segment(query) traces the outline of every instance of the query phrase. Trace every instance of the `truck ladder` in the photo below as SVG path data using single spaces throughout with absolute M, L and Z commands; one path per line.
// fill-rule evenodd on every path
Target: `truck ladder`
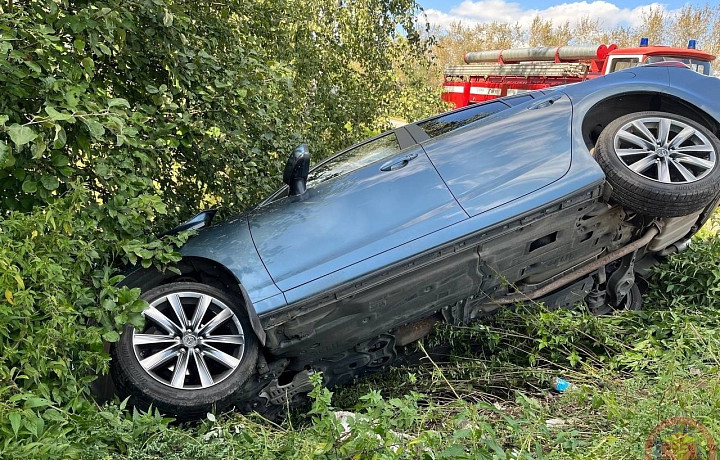
M 528 77 L 532 76 L 547 77 L 581 77 L 588 73 L 588 65 L 581 63 L 527 62 L 529 63 L 507 64 L 481 64 L 447 65 L 444 71 L 445 77 L 472 77 L 509 76 L 521 76 Z

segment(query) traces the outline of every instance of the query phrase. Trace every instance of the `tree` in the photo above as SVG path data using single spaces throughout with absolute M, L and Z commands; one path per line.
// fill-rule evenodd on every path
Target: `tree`
M 570 23 L 566 22 L 556 27 L 552 20 L 544 20 L 539 16 L 535 16 L 530 26 L 527 41 L 531 47 L 540 46 L 560 46 L 568 44 L 572 37 L 571 32 Z
M 642 37 L 648 38 L 650 44 L 663 44 L 668 42 L 668 30 L 669 20 L 663 8 L 658 6 L 651 6 L 650 8 L 642 12 L 641 16 L 644 23 L 634 30 L 634 36 L 631 40 L 632 43 L 639 44 Z
M 124 323 L 139 324 L 146 304 L 138 299 L 139 291 L 118 287 L 121 266 L 138 264 L 169 269 L 179 258 L 176 248 L 188 235 L 159 239 L 154 236 L 205 206 L 221 206 L 225 213 L 241 211 L 278 186 L 278 176 L 287 154 L 301 141 L 307 141 L 318 159 L 382 126 L 385 116 L 398 112 L 421 116 L 433 112 L 441 102 L 421 95 L 425 88 L 409 73 L 426 65 L 426 46 L 419 36 L 415 0 L 372 1 L 300 0 L 227 1 L 201 0 L 34 0 L 4 3 L 0 17 L 0 350 L 0 437 L 0 458 L 72 457 L 72 447 L 65 441 L 67 432 L 98 413 L 88 391 L 94 374 L 106 371 L 109 357 L 103 351 L 103 341 L 115 342 Z M 411 99 L 398 98 L 409 81 L 416 85 Z
M 593 45 L 601 43 L 605 43 L 602 39 L 603 32 L 598 18 L 592 18 L 589 16 L 582 16 L 575 24 L 572 28 L 570 43 L 576 45 Z

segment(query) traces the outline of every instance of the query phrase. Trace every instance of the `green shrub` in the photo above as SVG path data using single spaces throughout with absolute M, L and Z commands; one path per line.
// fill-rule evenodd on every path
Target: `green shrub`
M 301 141 L 308 142 L 317 160 L 380 127 L 382 118 L 411 106 L 412 116 L 427 115 L 442 106 L 425 86 L 406 93 L 399 68 L 423 69 L 425 47 L 416 31 L 415 0 L 384 2 L 347 2 L 341 9 L 335 0 L 281 1 L 33 0 L 0 4 L 0 351 L 0 458 L 80 456 L 78 443 L 95 442 L 120 453 L 143 432 L 161 428 L 168 422 L 154 416 L 130 416 L 109 409 L 98 411 L 89 395 L 89 382 L 107 369 L 109 358 L 102 343 L 116 341 L 122 324 L 140 322 L 144 302 L 138 300 L 139 291 L 118 287 L 120 268 L 129 264 L 165 266 L 179 258 L 176 249 L 184 237 L 157 239 L 152 237 L 206 206 L 221 206 L 226 213 L 242 210 L 278 186 L 277 177 L 287 154 Z

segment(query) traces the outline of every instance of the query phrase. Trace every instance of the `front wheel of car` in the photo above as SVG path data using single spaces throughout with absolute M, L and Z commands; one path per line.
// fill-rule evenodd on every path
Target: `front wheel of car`
M 703 209 L 716 197 L 720 186 L 720 140 L 706 127 L 694 120 L 666 112 L 649 111 L 628 114 L 609 123 L 599 136 L 595 150 L 596 159 L 604 171 L 608 182 L 613 188 L 612 197 L 619 203 L 630 210 L 646 215 L 657 217 L 671 217 L 687 215 Z
M 232 403 L 233 393 L 254 373 L 258 352 L 258 345 L 245 311 L 237 301 L 217 288 L 197 283 L 179 282 L 153 288 L 141 296 L 150 305 L 143 313 L 146 322 L 140 330 L 126 325 L 119 341 L 112 348 L 112 375 L 121 397 L 130 396 L 134 406 L 146 409 L 151 405 L 164 413 L 173 415 L 183 420 L 197 418 L 210 411 L 220 411 Z

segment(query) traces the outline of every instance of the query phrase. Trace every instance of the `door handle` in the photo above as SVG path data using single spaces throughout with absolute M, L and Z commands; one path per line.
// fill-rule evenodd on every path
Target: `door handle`
M 558 100 L 562 98 L 562 95 L 554 95 L 554 96 L 540 100 L 531 104 L 527 107 L 529 110 L 533 110 L 540 109 L 551 106 L 553 104 Z
M 383 164 L 380 169 L 382 171 L 393 171 L 405 167 L 411 161 L 416 158 L 417 158 L 418 154 L 416 153 L 410 153 L 400 158 L 391 160 Z

